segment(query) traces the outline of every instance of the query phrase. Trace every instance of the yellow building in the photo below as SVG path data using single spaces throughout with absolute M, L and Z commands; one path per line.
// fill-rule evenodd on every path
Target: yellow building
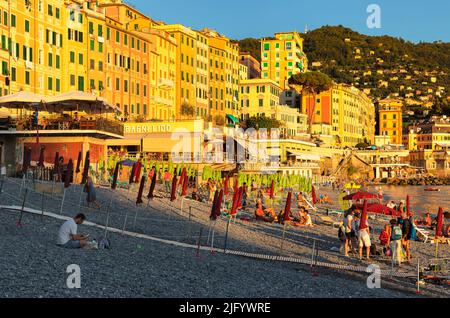
M 334 144 L 343 147 L 353 147 L 359 143 L 366 142 L 374 145 L 375 139 L 375 108 L 368 96 L 358 89 L 352 86 L 344 84 L 334 84 L 331 89 L 315 96 L 306 94 L 302 94 L 301 112 L 307 115 L 311 128 L 311 133 L 316 135 L 333 136 Z
M 377 106 L 377 116 L 378 134 L 380 135 L 391 136 L 391 144 L 402 144 L 402 134 L 403 128 L 402 109 L 403 105 L 402 101 L 394 99 L 386 99 L 378 101 Z
M 239 47 L 237 43 L 234 43 L 229 39 L 213 30 L 205 29 L 199 31 L 208 38 L 209 54 L 209 117 L 217 124 L 223 124 L 226 115 L 238 115 L 239 85 Z
M 274 39 L 263 39 L 261 42 L 261 77 L 265 79 L 271 79 L 278 83 L 283 91 L 288 88 L 288 80 L 293 75 L 306 72 L 308 68 L 308 60 L 303 51 L 303 39 L 298 32 L 286 32 L 284 33 L 276 33 Z
M 306 131 L 306 116 L 300 113 L 298 109 L 292 108 L 286 105 L 280 105 L 280 97 L 281 89 L 277 83 L 269 79 L 249 79 L 240 81 L 240 116 L 243 121 L 251 117 L 255 117 L 262 116 L 274 118 L 282 122 L 281 134 L 285 137 L 293 137 Z
M 403 145 L 409 150 L 433 150 L 439 147 L 446 147 L 450 146 L 450 118 L 434 116 L 429 121 L 410 126 L 407 129 L 403 135 Z

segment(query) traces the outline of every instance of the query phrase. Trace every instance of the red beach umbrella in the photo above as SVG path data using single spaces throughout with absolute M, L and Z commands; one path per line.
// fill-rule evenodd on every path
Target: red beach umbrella
M 44 147 L 42 146 L 40 150 L 39 160 L 37 165 L 40 167 L 44 167 Z
M 215 216 L 218 217 L 221 215 L 221 209 L 224 193 L 223 189 L 221 189 L 219 193 L 215 209 Z
M 237 177 L 235 180 L 234 188 L 234 192 L 238 192 L 239 190 L 239 183 Z
M 80 151 L 78 155 L 77 163 L 75 172 L 77 173 L 81 172 L 80 168 L 81 166 L 82 156 L 82 152 Z
M 187 175 L 186 170 L 186 168 L 183 168 L 182 170 L 178 184 L 179 187 L 180 185 L 183 186 L 184 184 L 185 176 Z
M 408 194 L 406 200 L 406 204 L 407 216 L 409 217 L 411 216 L 410 205 L 410 197 Z
M 138 163 L 134 163 L 131 170 L 129 178 L 129 184 L 131 185 L 133 183 L 135 175 L 137 164 Z
M 368 227 L 367 224 L 366 220 L 367 216 L 367 209 L 368 207 L 367 200 L 364 200 L 363 209 L 361 214 L 360 223 L 360 229 L 364 229 Z
M 117 187 L 117 182 L 118 178 L 119 168 L 120 163 L 118 162 L 117 161 L 113 176 L 113 180 L 111 186 L 111 187 L 114 191 Z
M 137 198 L 136 203 L 136 205 L 141 204 L 143 203 L 142 198 L 144 188 L 145 184 L 146 181 L 145 176 L 142 176 L 139 189 Z
M 187 195 L 187 193 L 188 186 L 189 180 L 187 174 L 184 174 L 184 178 L 182 186 L 182 194 L 180 195 L 185 196 Z
M 229 195 L 229 176 L 227 176 L 225 177 L 224 186 L 224 195 L 227 195 L 225 196 Z
M 238 203 L 239 195 L 239 191 L 235 191 L 233 195 L 232 210 L 231 208 L 230 215 L 235 215 L 237 213 Z
M 274 181 L 273 179 L 271 183 L 270 194 L 270 199 L 274 199 Z
M 373 213 L 380 214 L 395 216 L 399 216 L 400 214 L 399 212 L 382 204 L 378 203 L 373 203 L 375 204 L 368 204 L 367 208 L 367 212 Z
M 217 189 L 215 192 L 213 201 L 211 210 L 210 219 L 211 220 L 215 220 L 216 218 L 216 209 L 219 193 L 219 192 Z
M 140 178 L 142 168 L 142 164 L 139 160 L 136 165 L 135 178 L 135 183 L 138 183 Z
M 25 149 L 23 158 L 22 173 L 23 171 L 24 175 L 30 166 L 31 156 L 31 147 L 29 147 Z
M 172 202 L 176 200 L 176 192 L 177 182 L 177 178 L 176 174 L 174 174 L 172 183 L 171 196 L 170 201 L 172 201 Z
M 437 219 L 437 224 L 435 234 L 436 237 L 442 237 L 443 235 L 442 231 L 443 223 L 443 209 L 444 208 L 440 207 L 438 212 Z
M 86 154 L 84 165 L 84 167 L 81 184 L 85 184 L 86 183 L 89 172 L 90 162 L 90 151 L 87 151 Z
M 292 192 L 289 192 L 288 195 L 286 202 L 285 208 L 284 215 L 283 217 L 284 221 L 289 221 L 291 220 L 289 216 L 291 210 Z
M 67 170 L 67 172 L 65 180 L 64 187 L 66 188 L 70 187 L 73 174 L 73 169 L 74 167 L 72 159 L 70 159 L 68 163 Z
M 241 207 L 242 207 L 242 202 L 244 190 L 244 187 L 240 187 L 238 191 L 239 195 L 238 196 L 238 208 Z
M 314 205 L 316 205 L 318 201 L 317 198 L 316 191 L 314 186 L 312 186 L 312 201 Z
M 157 176 L 156 171 L 153 175 L 151 182 L 151 183 L 148 195 L 147 196 L 148 199 L 152 199 L 154 197 L 153 193 L 156 185 L 156 178 Z
M 366 199 L 378 199 L 380 198 L 379 194 L 372 193 L 359 191 L 354 193 L 353 193 L 344 197 L 343 196 L 343 200 L 350 201 L 354 201 Z

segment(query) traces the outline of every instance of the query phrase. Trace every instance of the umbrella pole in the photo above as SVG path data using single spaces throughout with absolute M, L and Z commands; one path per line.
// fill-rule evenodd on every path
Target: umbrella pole
M 80 214 L 81 211 L 81 206 L 82 196 L 83 190 L 83 186 L 81 186 L 80 197 L 79 195 L 78 210 Z
M 124 233 L 126 226 L 128 215 L 127 210 L 126 212 L 123 228 L 121 234 L 122 235 L 124 235 Z
M 133 224 L 133 229 L 136 230 L 136 224 L 138 211 L 138 207 L 137 205 Z
M 418 257 L 417 264 L 417 289 L 416 293 L 419 294 L 420 294 L 420 261 Z
M 227 245 L 229 230 L 230 223 L 231 221 L 231 217 L 229 217 L 228 220 L 226 229 L 226 233 L 224 247 L 224 253 L 226 253 Z
M 22 227 L 22 219 L 25 206 L 27 196 L 28 192 L 28 189 L 25 189 L 25 190 L 22 206 L 20 213 L 20 216 L 18 221 L 17 224 L 18 227 Z
M 105 224 L 105 229 L 104 236 L 106 239 L 107 235 L 108 227 L 109 222 L 110 208 L 112 201 L 112 199 L 110 199 L 110 201 L 107 207 L 106 212 L 107 216 Z
M 286 225 L 286 221 L 285 223 L 284 221 L 282 235 L 281 248 L 280 248 L 282 252 L 284 243 L 285 237 Z
M 200 230 L 198 241 L 197 251 L 196 256 L 197 257 L 199 258 L 200 256 L 200 246 L 201 240 L 203 229 L 203 227 L 201 227 Z
M 217 221 L 214 221 L 212 232 L 211 247 L 211 254 L 214 254 L 214 240 L 215 230 L 215 226 Z

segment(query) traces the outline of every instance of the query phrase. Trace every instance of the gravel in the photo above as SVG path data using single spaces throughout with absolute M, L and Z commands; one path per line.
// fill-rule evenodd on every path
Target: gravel
M 368 274 L 353 273 L 334 270 L 317 269 L 319 276 L 313 276 L 309 267 L 305 265 L 258 260 L 200 250 L 198 258 L 196 249 L 179 247 L 149 240 L 107 232 L 112 245 L 112 250 L 67 250 L 55 246 L 56 234 L 62 220 L 25 213 L 22 220 L 23 228 L 15 226 L 20 212 L 3 209 L 0 213 L 0 233 L 2 233 L 0 261 L 0 297 L 53 297 L 57 298 L 76 297 L 138 297 L 201 298 L 205 297 L 244 298 L 361 297 L 416 297 L 414 290 L 414 281 L 406 278 L 398 281 L 382 278 L 382 289 L 369 289 L 366 285 Z M 135 204 L 135 189 L 114 191 L 98 188 L 97 198 L 102 205 L 101 211 L 84 207 L 85 193 L 82 197 L 82 208 L 78 208 L 81 186 L 73 186 L 66 191 L 62 215 L 72 217 L 80 211 L 86 214 L 89 221 L 104 225 L 107 218 L 106 210 L 109 205 L 108 225 L 122 230 L 126 218 L 126 230 L 161 238 L 196 245 L 202 231 L 201 246 L 207 245 L 210 205 L 184 200 L 184 212 L 180 215 L 181 200 L 172 203 L 166 198 L 158 198 L 137 208 Z M 227 249 L 309 259 L 314 238 L 319 249 L 318 260 L 348 265 L 369 265 L 356 259 L 345 259 L 337 252 L 332 252 L 330 248 L 339 246 L 336 237 L 336 230 L 329 226 L 320 225 L 310 229 L 288 229 L 282 251 L 281 246 L 282 227 L 275 225 L 270 226 L 254 222 L 238 222 L 230 224 Z M 20 179 L 7 179 L 3 186 L 4 191 L 0 196 L 0 204 L 22 206 L 24 190 L 20 191 Z M 65 283 L 69 275 L 66 270 L 70 264 L 78 264 L 81 270 L 81 289 L 69 289 Z M 220 219 L 215 224 L 214 247 L 224 248 L 226 221 Z M 44 196 L 45 211 L 60 213 L 61 195 Z M 42 206 L 42 195 L 28 190 L 25 206 L 39 211 Z M 413 242 L 415 256 L 426 258 L 434 253 L 434 246 Z M 427 285 L 423 291 L 424 296 L 449 297 L 448 289 Z M 81 225 L 78 231 L 98 238 L 104 234 L 104 229 Z M 382 269 L 389 269 L 389 260 L 377 260 Z M 406 267 L 401 271 L 414 271 L 414 266 Z M 188 216 L 189 206 L 193 207 L 190 221 Z M 441 249 L 448 255 L 448 246 Z M 134 223 L 135 212 L 138 216 Z

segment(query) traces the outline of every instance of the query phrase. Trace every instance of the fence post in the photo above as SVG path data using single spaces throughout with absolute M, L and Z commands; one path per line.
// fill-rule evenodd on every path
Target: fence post
M 62 201 L 60 209 L 60 215 L 62 215 L 63 207 L 66 193 L 66 189 L 64 186 L 63 195 Z
M 126 212 L 125 219 L 121 235 L 124 235 L 124 233 L 126 226 L 128 216 L 127 209 Z
M 188 225 L 188 242 L 190 241 L 191 233 L 191 220 L 192 206 L 189 206 L 189 210 Z
M 112 201 L 112 199 L 111 197 L 109 204 L 108 204 L 106 212 L 107 216 L 105 224 L 105 231 L 104 236 L 106 239 L 107 235 L 107 230 L 109 222 L 109 212 Z
M 25 206 L 27 194 L 28 194 L 28 189 L 25 189 L 24 197 L 21 210 L 18 222 L 17 221 L 17 226 L 20 227 L 24 226 L 22 224 L 22 219 Z
M 418 257 L 417 266 L 417 289 L 416 293 L 419 294 L 420 294 L 420 261 Z
M 197 253 L 196 256 L 199 257 L 200 257 L 199 250 L 200 252 L 200 246 L 201 240 L 203 229 L 203 227 L 201 227 L 200 230 L 198 241 Z
M 226 253 L 227 245 L 229 230 L 229 226 L 231 221 L 231 217 L 229 217 L 226 228 L 226 233 L 224 245 L 224 253 Z

